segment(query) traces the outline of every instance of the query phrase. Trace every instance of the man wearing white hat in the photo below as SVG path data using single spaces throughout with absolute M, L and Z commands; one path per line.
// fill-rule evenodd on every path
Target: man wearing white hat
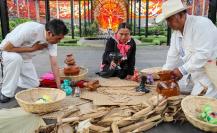
M 217 29 L 215 25 L 208 19 L 204 17 L 188 15 L 186 12 L 187 7 L 183 5 L 182 0 L 169 0 L 164 2 L 162 6 L 162 14 L 156 17 L 156 22 L 158 23 L 166 19 L 168 25 L 173 31 L 171 39 L 171 44 L 168 52 L 167 57 L 166 63 L 163 68 L 172 70 L 176 80 L 179 81 L 184 81 L 184 79 L 189 79 L 184 82 L 187 86 L 189 80 L 193 82 L 191 94 L 194 95 L 198 95 L 203 90 L 204 86 L 209 87 L 205 95 L 209 97 L 213 97 L 217 98 L 217 91 L 212 83 L 207 76 L 205 72 L 204 66 L 208 60 L 214 60 L 217 56 Z M 181 60 L 182 63 L 181 66 L 177 63 Z M 183 85 L 180 85 L 182 90 L 184 87 L 182 88 Z

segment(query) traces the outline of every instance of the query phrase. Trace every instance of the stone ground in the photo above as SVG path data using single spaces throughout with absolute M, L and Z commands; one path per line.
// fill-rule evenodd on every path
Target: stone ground
M 91 77 L 95 76 L 95 72 L 97 72 L 101 61 L 101 57 L 104 49 L 103 45 L 99 46 L 97 46 L 81 47 L 59 47 L 58 52 L 58 61 L 60 66 L 64 66 L 63 60 L 64 60 L 66 54 L 69 53 L 73 53 L 76 59 L 77 63 L 81 66 L 87 67 L 89 69 L 89 73 L 88 76 Z M 161 66 L 165 63 L 166 57 L 166 55 L 168 48 L 167 46 L 139 46 L 137 47 L 136 60 L 136 66 L 139 70 L 143 68 L 155 67 L 156 66 Z M 148 133 L 160 133 L 158 132 L 167 133 L 203 133 L 203 132 L 195 128 L 190 124 L 189 123 L 185 123 L 181 125 L 180 123 L 164 123 L 148 131 Z M 39 76 L 44 73 L 50 71 L 49 58 L 47 54 L 43 54 L 36 56 L 33 60 L 35 66 L 38 74 Z M 0 109 L 3 108 L 11 108 L 16 107 L 18 106 L 16 100 L 13 99 L 11 102 L 4 104 L 0 104 Z M 18 88 L 18 92 L 22 89 Z

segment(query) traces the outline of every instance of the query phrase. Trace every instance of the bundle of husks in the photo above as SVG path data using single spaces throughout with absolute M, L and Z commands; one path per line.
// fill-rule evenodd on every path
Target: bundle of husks
M 146 105 L 140 104 L 142 105 L 124 106 L 101 106 L 86 114 L 79 113 L 72 115 L 67 118 L 62 118 L 58 120 L 56 124 L 48 125 L 46 127 L 42 127 L 36 132 L 41 133 L 51 132 L 62 133 L 70 133 L 74 132 L 83 133 L 109 132 L 117 133 L 136 132 L 142 132 L 148 130 L 162 122 L 163 120 L 162 114 L 165 109 L 167 105 L 167 100 L 165 99 L 161 96 L 154 96 L 149 101 L 150 105 Z
M 164 112 L 163 113 L 163 118 L 165 122 L 179 121 L 183 122 L 186 121 L 186 118 L 181 108 L 181 103 L 182 99 L 186 96 L 179 95 L 181 96 L 176 96 L 167 98 L 168 104 Z

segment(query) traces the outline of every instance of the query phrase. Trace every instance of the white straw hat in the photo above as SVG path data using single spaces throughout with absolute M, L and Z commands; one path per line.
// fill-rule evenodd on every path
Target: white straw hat
M 162 8 L 162 13 L 157 16 L 156 19 L 156 23 L 158 23 L 166 19 L 171 16 L 176 14 L 187 9 L 187 6 L 183 4 L 181 0 L 168 0 L 164 2 L 163 1 Z

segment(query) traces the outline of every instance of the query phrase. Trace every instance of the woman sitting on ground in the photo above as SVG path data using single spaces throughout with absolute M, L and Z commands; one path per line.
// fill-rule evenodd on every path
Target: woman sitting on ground
M 126 23 L 121 23 L 118 28 L 118 30 L 114 36 L 108 39 L 102 59 L 101 70 L 101 72 L 99 72 L 99 75 L 105 78 L 112 77 L 118 77 L 122 79 L 132 79 L 133 74 L 134 76 L 135 64 L 136 44 L 133 38 L 131 38 L 130 33 L 130 28 L 128 24 Z

